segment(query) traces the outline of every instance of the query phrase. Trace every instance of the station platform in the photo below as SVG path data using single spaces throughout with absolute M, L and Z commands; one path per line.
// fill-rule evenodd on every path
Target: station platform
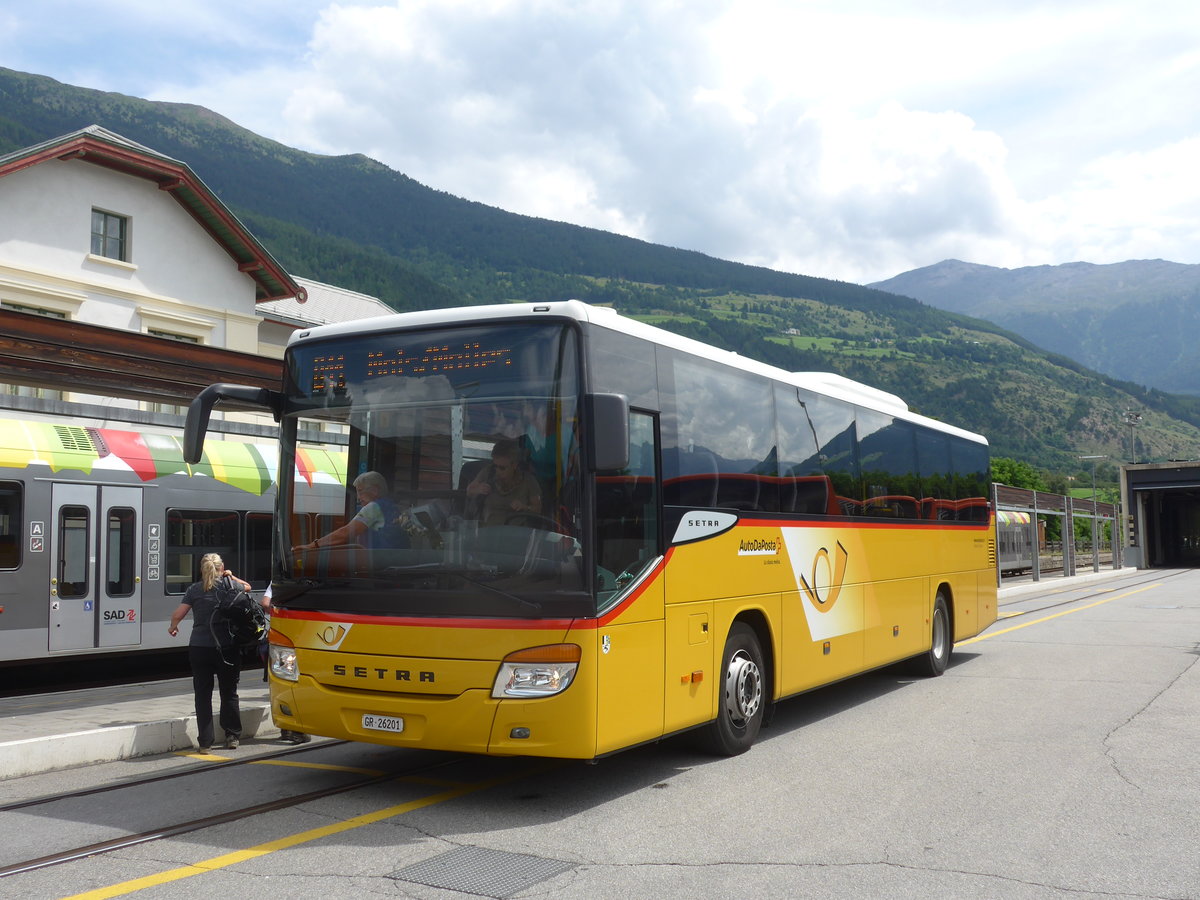
M 187 677 L 170 680 L 109 686 L 45 694 L 0 698 L 0 780 L 91 764 L 197 748 L 197 731 L 191 678 Z M 281 732 L 271 721 L 268 685 L 262 681 L 262 669 L 243 670 L 238 690 L 243 730 L 241 742 L 278 741 Z M 219 714 L 219 696 L 213 690 L 214 718 Z M 219 746 L 223 736 L 218 722 L 214 725 Z
M 196 729 L 191 678 L 177 679 L 0 699 L 0 780 L 97 763 L 197 748 Z M 243 670 L 239 690 L 243 726 L 242 742 L 279 741 L 280 731 L 271 721 L 269 691 L 259 668 Z M 1064 577 L 1046 577 L 1039 581 L 1007 582 L 999 591 L 1000 605 L 1032 594 L 1084 588 L 1097 581 L 1136 574 L 1137 569 L 1127 568 Z M 219 703 L 214 690 L 214 713 Z

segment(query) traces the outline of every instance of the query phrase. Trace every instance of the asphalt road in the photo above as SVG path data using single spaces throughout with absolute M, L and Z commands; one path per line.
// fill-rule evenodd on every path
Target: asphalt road
M 788 700 L 750 753 L 729 760 L 702 756 L 681 738 L 617 755 L 596 765 L 419 754 L 357 744 L 329 745 L 286 759 L 223 770 L 185 754 L 96 766 L 7 784 L 4 797 L 29 796 L 184 767 L 201 769 L 196 778 L 168 781 L 157 791 L 117 792 L 0 814 L 0 830 L 27 848 L 71 843 L 146 828 L 152 810 L 208 814 L 238 798 L 303 792 L 358 771 L 396 773 L 396 780 L 51 868 L 0 878 L 0 897 L 135 896 L 142 898 L 414 897 L 687 898 L 1200 898 L 1200 571 L 1150 571 L 1066 590 L 1056 583 L 1001 606 L 1002 619 L 980 638 L 959 645 L 944 677 L 924 680 L 892 668 Z

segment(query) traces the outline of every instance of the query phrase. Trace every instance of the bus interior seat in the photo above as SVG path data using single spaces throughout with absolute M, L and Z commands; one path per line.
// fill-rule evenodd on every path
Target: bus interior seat
M 785 511 L 804 514 L 819 515 L 831 513 L 830 504 L 830 486 L 828 478 L 823 476 L 803 476 L 787 479 L 785 494 L 789 496 L 790 504 Z
M 716 503 L 717 507 L 748 511 L 761 510 L 761 480 L 759 476 L 751 474 L 739 474 L 719 477 Z

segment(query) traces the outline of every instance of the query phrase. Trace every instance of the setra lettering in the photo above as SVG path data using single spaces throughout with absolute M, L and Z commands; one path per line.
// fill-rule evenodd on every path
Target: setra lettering
M 382 681 L 391 680 L 403 682 L 410 682 L 414 680 L 414 674 L 411 670 L 393 669 L 382 667 L 369 668 L 365 666 L 358 666 L 350 667 L 344 664 L 334 664 L 332 671 L 335 676 L 366 680 Z M 434 672 L 418 670 L 415 674 L 416 680 L 423 683 L 436 683 L 436 676 Z

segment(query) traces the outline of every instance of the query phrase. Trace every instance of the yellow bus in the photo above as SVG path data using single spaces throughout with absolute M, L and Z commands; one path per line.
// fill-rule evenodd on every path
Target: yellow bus
M 783 371 L 577 301 L 418 312 L 305 329 L 289 341 L 280 391 L 214 384 L 196 397 L 189 415 L 184 454 L 199 455 L 210 409 L 227 401 L 269 407 L 281 421 L 281 480 L 275 520 L 270 674 L 273 718 L 281 729 L 414 748 L 589 760 L 692 729 L 718 754 L 748 750 L 776 701 L 905 659 L 932 676 L 945 671 L 955 641 L 977 634 L 996 618 L 995 542 L 989 497 L 989 456 L 984 437 L 913 414 L 898 397 L 832 375 Z M 328 510 L 297 510 L 309 447 L 298 435 L 333 434 L 347 445 L 346 495 Z M 313 539 L 316 520 L 340 527 Z

